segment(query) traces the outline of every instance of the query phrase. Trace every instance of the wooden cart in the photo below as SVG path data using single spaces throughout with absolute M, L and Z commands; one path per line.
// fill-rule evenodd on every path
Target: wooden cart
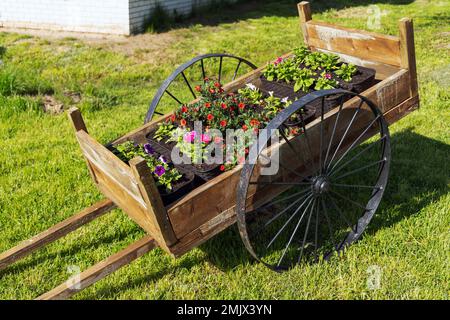
M 177 257 L 206 241 L 236 222 L 236 211 L 241 210 L 240 229 L 242 237 L 248 237 L 244 213 L 249 206 L 249 199 L 253 197 L 252 205 L 263 198 L 274 197 L 284 191 L 284 186 L 267 190 L 249 184 L 249 177 L 254 166 L 240 165 L 203 184 L 169 206 L 164 206 L 155 183 L 142 158 L 135 158 L 127 165 L 90 135 L 78 109 L 72 108 L 68 113 L 75 129 L 75 133 L 94 183 L 104 195 L 105 199 L 0 255 L 0 270 L 29 254 L 117 207 L 127 213 L 148 235 L 121 251 L 81 273 L 76 286 L 69 281 L 42 295 L 37 299 L 61 299 L 69 297 L 106 276 L 156 247 L 160 247 L 171 255 Z M 356 110 L 364 100 L 370 105 L 375 115 L 379 112 L 380 125 L 393 123 L 418 108 L 419 103 L 415 59 L 412 20 L 404 18 L 399 21 L 400 37 L 388 36 L 312 21 L 309 4 L 303 1 L 298 6 L 301 27 L 305 43 L 312 49 L 337 54 L 344 61 L 375 69 L 377 82 L 359 96 L 354 94 L 338 109 L 333 109 L 306 125 L 305 130 L 309 133 L 314 145 L 318 145 L 320 130 L 333 131 L 342 134 L 345 128 L 336 128 L 336 119 L 342 110 Z M 108 145 L 113 145 L 129 140 L 144 142 L 147 134 L 169 115 L 165 115 L 119 138 Z M 248 83 L 258 84 L 264 65 L 225 85 L 224 89 L 228 92 L 234 91 Z M 289 169 L 300 169 L 308 176 L 313 167 L 299 161 L 294 162 L 288 156 L 279 160 L 289 164 Z M 340 92 L 319 92 L 300 99 L 291 111 L 327 95 Z M 364 136 L 357 144 L 378 133 L 374 128 L 363 133 L 360 126 L 349 130 L 347 137 L 358 135 Z M 341 155 L 351 148 L 350 142 L 342 137 L 343 148 L 336 155 Z M 324 148 L 313 147 L 312 158 L 316 159 L 324 154 Z M 380 197 L 387 179 L 387 169 L 378 188 Z M 377 207 L 378 203 L 370 208 L 370 215 L 364 217 L 367 224 Z M 391 152 L 384 147 L 383 164 L 388 167 L 386 152 Z M 282 141 L 278 148 L 292 148 L 291 144 Z M 254 256 L 258 255 L 248 242 L 243 241 Z M 294 147 L 305 147 L 305 141 L 301 140 Z M 325 189 L 323 182 L 316 192 L 321 193 Z M 354 241 L 360 233 L 351 235 Z M 278 117 L 271 126 L 276 128 L 276 124 Z M 384 137 L 389 134 L 385 127 Z M 338 140 L 330 144 L 338 144 Z M 236 208 L 237 200 L 240 207 Z M 258 150 L 258 156 L 263 150 Z

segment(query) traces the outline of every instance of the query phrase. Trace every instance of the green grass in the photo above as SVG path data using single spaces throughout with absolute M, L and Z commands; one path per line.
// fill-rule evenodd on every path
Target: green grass
M 214 298 L 335 299 L 447 299 L 450 290 L 449 255 L 450 198 L 449 187 L 450 157 L 449 37 L 450 1 L 384 1 L 377 2 L 382 12 L 381 33 L 398 34 L 397 21 L 403 16 L 414 18 L 421 108 L 391 127 L 393 153 L 390 180 L 381 207 L 362 240 L 349 248 L 344 257 L 314 265 L 303 265 L 283 274 L 276 274 L 250 259 L 234 226 L 176 261 L 157 249 L 77 295 L 76 299 L 145 299 Z M 181 63 L 199 54 L 211 52 L 230 52 L 260 64 L 302 43 L 294 1 L 273 1 L 255 6 L 249 11 L 241 10 L 221 12 L 228 19 L 223 23 L 215 13 L 208 25 L 197 24 L 180 26 L 158 36 L 175 37 L 150 61 L 139 59 L 139 55 L 127 56 L 101 45 L 89 44 L 77 39 L 48 40 L 15 34 L 0 33 L 0 58 L 3 62 L 0 76 L 0 252 L 68 217 L 73 213 L 103 198 L 92 183 L 66 115 L 50 116 L 41 111 L 41 96 L 51 92 L 66 105 L 74 104 L 66 92 L 78 92 L 83 97 L 79 103 L 91 134 L 104 143 L 137 127 L 142 123 L 148 104 L 162 81 Z M 31 299 L 69 278 L 68 267 L 76 264 L 83 270 L 141 237 L 144 233 L 118 209 L 32 255 L 0 273 L 0 299 Z M 313 18 L 357 28 L 366 28 L 365 12 L 371 1 L 314 1 Z M 369 267 L 375 265 L 381 269 L 381 288 L 370 291 L 366 284 Z

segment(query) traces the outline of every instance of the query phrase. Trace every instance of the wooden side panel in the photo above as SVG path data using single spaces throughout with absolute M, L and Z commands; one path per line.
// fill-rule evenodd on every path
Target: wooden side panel
M 306 28 L 308 43 L 309 47 L 324 49 L 329 51 L 342 53 L 367 60 L 380 62 L 395 66 L 400 66 L 400 41 L 398 37 L 390 36 L 341 27 L 320 22 L 310 21 L 306 23 Z
M 83 153 L 91 167 L 96 179 L 97 185 L 101 192 L 115 203 L 135 221 L 140 226 L 151 235 L 158 243 L 160 247 L 168 251 L 165 240 L 146 203 L 139 188 L 138 182 L 134 176 L 130 167 L 123 162 L 103 146 L 85 132 L 81 130 L 75 133 Z
M 401 67 L 409 70 L 410 74 L 410 92 L 411 96 L 416 96 L 418 93 L 418 87 L 416 65 L 414 38 L 413 24 L 412 19 L 404 18 L 399 21 L 400 36 L 401 50 Z

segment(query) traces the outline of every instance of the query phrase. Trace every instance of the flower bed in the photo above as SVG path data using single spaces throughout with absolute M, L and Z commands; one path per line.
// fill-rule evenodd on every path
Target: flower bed
M 146 160 L 147 165 L 152 173 L 161 196 L 165 206 L 180 198 L 194 188 L 194 174 L 187 170 L 174 166 L 164 155 L 159 152 L 150 144 L 138 145 L 131 141 L 127 141 L 112 148 L 113 153 L 117 155 L 122 161 L 127 162 L 137 156 L 140 156 Z
M 261 77 L 262 90 L 273 91 L 276 96 L 286 96 L 293 100 L 297 99 L 315 90 L 319 90 L 340 88 L 353 91 L 357 93 L 361 93 L 372 85 L 375 77 L 375 70 L 340 62 L 338 56 L 319 52 L 312 52 L 305 47 L 296 48 L 292 56 L 284 59 L 279 57 L 275 62 L 268 65 Z M 328 99 L 325 102 L 324 111 L 326 112 L 338 104 L 337 99 Z M 321 110 L 317 110 L 320 105 L 316 104 L 316 116 L 320 116 Z

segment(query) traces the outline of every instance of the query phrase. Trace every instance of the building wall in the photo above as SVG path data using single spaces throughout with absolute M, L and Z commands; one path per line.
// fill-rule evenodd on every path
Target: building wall
M 122 34 L 129 34 L 130 30 L 129 23 L 128 4 L 128 0 L 0 0 L 0 25 L 7 27 L 30 28 L 87 32 Z
M 99 33 L 120 34 L 126 35 L 143 31 L 151 15 L 151 10 L 155 7 L 157 2 L 170 14 L 185 15 L 189 14 L 193 8 L 201 7 L 215 0 L 0 0 L 0 27 L 27 28 Z

